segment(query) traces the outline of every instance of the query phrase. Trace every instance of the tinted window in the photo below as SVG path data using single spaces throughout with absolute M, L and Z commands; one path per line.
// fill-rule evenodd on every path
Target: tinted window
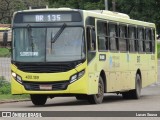
M 102 21 L 98 21 L 97 26 L 97 31 L 98 35 L 106 35 L 106 30 L 107 32 L 106 28 L 107 30 L 107 23 L 106 23 Z
M 98 21 L 97 24 L 97 30 L 98 36 L 97 34 L 98 38 L 98 49 L 101 50 L 108 50 L 108 42 L 107 29 L 107 22 L 102 21 Z
M 110 47 L 110 50 L 117 51 L 118 49 L 117 35 L 118 31 L 117 30 L 117 25 L 112 23 L 110 23 L 109 26 L 109 34 L 110 40 L 109 41 L 110 45 L 109 43 Z
M 155 31 L 156 30 L 152 29 L 152 51 L 154 54 L 155 50 Z
M 145 41 L 146 39 L 145 44 L 145 51 L 148 52 L 152 52 L 152 30 L 150 28 L 146 28 L 145 31 Z
M 144 29 L 142 28 L 138 28 L 138 32 L 137 30 L 138 34 L 138 47 L 139 45 L 138 49 L 139 47 L 139 52 L 144 52 L 145 51 L 144 40 Z
M 119 50 L 122 51 L 127 51 L 127 41 L 126 37 L 127 33 L 127 26 L 121 25 L 119 27 Z
M 136 38 L 136 34 L 135 27 L 129 27 L 128 37 L 129 39 L 129 51 L 131 52 L 135 52 L 136 50 L 136 40 L 135 42 Z

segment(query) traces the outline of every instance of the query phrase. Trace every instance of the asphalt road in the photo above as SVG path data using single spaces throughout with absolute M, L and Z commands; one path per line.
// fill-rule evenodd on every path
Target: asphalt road
M 0 104 L 0 111 L 160 111 L 160 75 L 159 73 L 157 83 L 151 85 L 143 89 L 142 88 L 141 98 L 138 100 L 124 100 L 121 95 L 111 94 L 105 94 L 104 100 L 102 104 L 95 105 L 91 105 L 86 101 L 79 101 L 77 100 L 73 97 L 59 97 L 51 99 L 48 99 L 46 105 L 44 106 L 37 107 L 32 104 L 31 101 L 21 102 L 12 103 L 8 103 Z M 158 70 L 160 74 L 160 61 L 158 61 Z M 131 120 L 133 119 L 135 118 L 131 118 Z M 157 120 L 159 119 L 158 117 Z

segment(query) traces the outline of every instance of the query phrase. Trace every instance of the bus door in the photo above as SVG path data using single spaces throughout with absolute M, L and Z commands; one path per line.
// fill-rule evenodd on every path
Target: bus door
M 98 77 L 97 64 L 96 49 L 96 35 L 94 26 L 87 26 L 86 30 L 87 46 L 87 54 L 88 66 L 89 78 L 88 76 L 89 82 L 89 90 L 90 94 L 94 94 L 98 92 L 97 89 L 98 91 L 98 82 L 99 78 Z

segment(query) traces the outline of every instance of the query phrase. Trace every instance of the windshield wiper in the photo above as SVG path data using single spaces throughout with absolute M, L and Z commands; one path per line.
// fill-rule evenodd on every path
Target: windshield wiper
M 52 37 L 52 32 L 51 35 L 51 43 L 55 43 L 56 41 L 59 37 L 65 28 L 66 26 L 66 24 L 64 23 L 55 35 L 56 36 Z
M 34 51 L 34 46 L 32 33 L 32 29 L 30 25 L 28 23 L 27 27 L 28 33 L 28 38 L 31 43 L 32 51 L 33 53 Z

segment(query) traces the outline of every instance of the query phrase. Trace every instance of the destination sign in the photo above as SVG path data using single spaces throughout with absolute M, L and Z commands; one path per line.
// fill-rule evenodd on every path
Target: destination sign
M 59 12 L 53 11 L 54 12 L 48 11 L 50 12 L 24 12 L 18 13 L 16 14 L 14 19 L 14 23 L 39 23 L 43 22 L 41 23 L 46 22 L 44 23 L 51 22 L 78 22 L 82 21 L 82 20 L 81 16 L 79 12 L 74 12 L 72 11 L 68 12 L 64 11 L 66 12 L 58 11 Z
M 24 15 L 23 18 L 23 22 L 54 22 L 67 21 L 65 22 L 69 21 L 73 21 L 72 20 L 71 14 L 43 14 L 35 15 L 37 14 L 33 15 Z

